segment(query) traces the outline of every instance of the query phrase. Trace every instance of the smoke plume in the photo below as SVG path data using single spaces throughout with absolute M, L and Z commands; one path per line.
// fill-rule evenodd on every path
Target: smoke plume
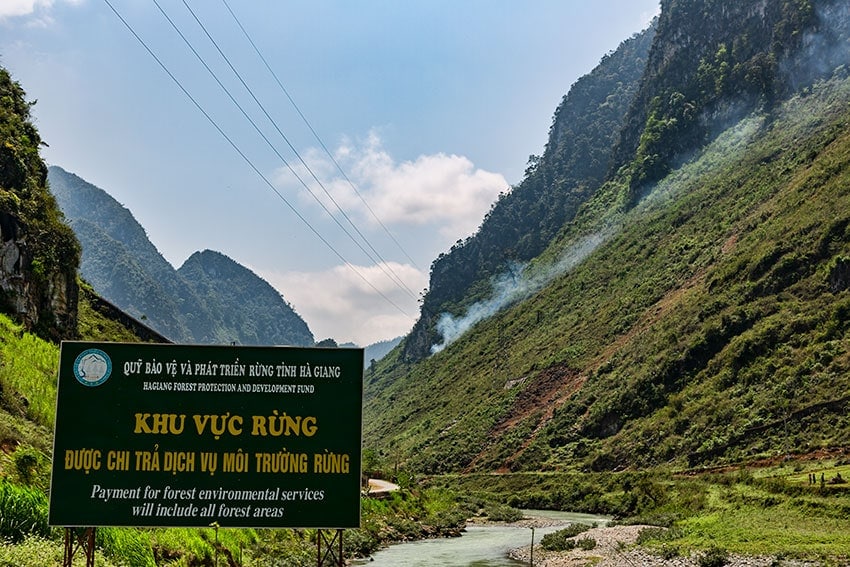
M 431 354 L 439 353 L 477 323 L 490 317 L 507 306 L 526 299 L 544 287 L 555 278 L 570 271 L 587 257 L 601 244 L 617 231 L 613 226 L 581 238 L 567 248 L 556 263 L 542 270 L 529 274 L 526 265 L 512 264 L 505 273 L 495 279 L 492 285 L 493 293 L 489 298 L 478 302 L 469 307 L 463 316 L 457 317 L 445 312 L 441 315 L 436 326 L 443 339 L 441 343 L 435 344 L 431 347 Z

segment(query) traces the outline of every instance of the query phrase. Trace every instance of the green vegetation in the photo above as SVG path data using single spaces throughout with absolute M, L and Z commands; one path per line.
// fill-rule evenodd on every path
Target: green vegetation
M 766 3 L 761 10 L 754 10 L 750 2 L 741 2 L 731 5 L 710 0 L 695 2 L 669 2 L 658 21 L 657 42 L 668 47 L 651 53 L 636 101 L 627 116 L 614 152 L 614 169 L 622 167 L 629 179 L 629 204 L 635 204 L 650 185 L 665 177 L 683 157 L 712 139 L 729 124 L 760 108 L 769 108 L 799 87 L 824 77 L 822 73 L 846 62 L 847 51 L 839 47 L 841 32 L 831 29 L 842 18 L 834 18 L 828 2 L 791 1 L 787 0 Z M 809 49 L 803 46 L 805 37 L 822 40 L 822 49 Z
M 0 539 L 11 542 L 20 542 L 29 534 L 45 537 L 49 531 L 47 523 L 47 501 L 43 492 L 23 486 L 17 486 L 4 479 L 0 479 L 0 510 L 4 511 L 0 519 Z
M 22 326 L 14 323 L 7 316 L 0 316 L 0 360 L 4 361 L 0 368 L 0 384 L 3 395 L 3 405 L 7 411 L 25 417 L 36 424 L 49 428 L 53 427 L 55 397 L 56 391 L 55 378 L 44 379 L 56 375 L 58 360 L 56 347 L 25 332 Z
M 489 498 L 502 498 L 521 508 L 550 508 L 610 515 L 622 523 L 655 525 L 660 527 L 643 530 L 637 543 L 654 553 L 670 558 L 699 550 L 701 565 L 708 565 L 732 554 L 800 559 L 829 564 L 842 564 L 850 558 L 850 482 L 836 483 L 835 478 L 850 479 L 850 461 L 822 459 L 818 460 L 794 460 L 761 468 L 735 468 L 731 470 L 682 475 L 663 470 L 634 473 L 534 473 L 455 475 L 434 478 L 429 481 L 436 486 L 453 486 L 457 491 Z M 542 544 L 547 549 L 568 549 L 579 546 L 579 534 L 588 528 L 574 525 L 544 537 Z
M 394 457 L 413 469 L 429 473 L 486 470 L 611 470 L 665 465 L 682 469 L 844 447 L 848 442 L 846 370 L 850 357 L 847 340 L 847 259 L 850 255 L 847 183 L 850 143 L 847 131 L 850 85 L 840 68 L 832 80 L 821 82 L 766 115 L 755 115 L 728 130 L 696 157 L 666 178 L 637 206 L 627 210 L 613 205 L 625 199 L 625 184 L 607 183 L 528 273 L 544 272 L 590 234 L 599 234 L 602 242 L 586 260 L 524 301 L 508 307 L 441 352 L 417 364 L 404 363 L 398 351 L 379 362 L 366 378 L 365 429 L 367 447 Z
M 54 340 L 73 335 L 76 313 L 72 298 L 76 296 L 76 270 L 79 263 L 80 247 L 71 229 L 67 226 L 46 185 L 47 169 L 39 154 L 41 139 L 30 119 L 30 104 L 25 99 L 25 94 L 20 85 L 12 80 L 8 72 L 0 66 L 0 217 L 2 221 L 4 242 L 11 243 L 15 248 L 4 250 L 5 264 L 3 270 L 11 269 L 11 273 L 3 273 L 3 291 L 0 295 L 0 309 L 21 318 L 27 329 Z
M 124 342 L 135 342 L 144 340 L 137 333 L 116 318 L 110 316 L 97 306 L 98 296 L 87 282 L 80 282 L 80 297 L 78 307 L 78 333 L 80 340 Z
M 574 538 L 578 535 L 585 532 L 590 529 L 590 526 L 584 524 L 576 523 L 552 533 L 544 535 L 540 542 L 541 547 L 548 551 L 567 551 L 579 547 L 585 549 L 578 541 L 593 541 L 588 538 L 584 538 L 580 540 Z
M 207 344 L 229 344 L 233 342 L 244 345 L 283 344 L 313 346 L 313 336 L 305 322 L 271 285 L 223 254 L 207 250 L 195 253 L 176 271 L 149 240 L 145 231 L 129 211 L 102 190 L 57 166 L 51 166 L 47 172 L 51 190 L 82 244 L 80 274 L 102 297 L 171 340 L 177 342 Z

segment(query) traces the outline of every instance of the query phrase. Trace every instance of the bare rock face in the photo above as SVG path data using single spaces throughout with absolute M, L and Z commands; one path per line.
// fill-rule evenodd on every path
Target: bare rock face
M 17 240 L 19 227 L 16 217 L 2 211 L 0 215 L 0 234 L 2 234 L 2 244 L 0 244 L 0 289 L 7 304 L 13 312 L 20 315 L 26 311 L 25 291 L 26 285 L 21 269 L 21 250 Z
M 837 259 L 830 272 L 828 281 L 830 290 L 833 293 L 838 293 L 845 290 L 850 289 L 850 260 L 843 258 Z
M 76 338 L 76 326 L 78 291 L 75 275 L 75 267 L 47 270 L 39 262 L 34 260 L 31 248 L 28 244 L 29 236 L 26 229 L 17 216 L 0 210 L 0 302 L 4 311 L 23 324 L 27 330 L 36 332 L 45 338 L 53 340 Z

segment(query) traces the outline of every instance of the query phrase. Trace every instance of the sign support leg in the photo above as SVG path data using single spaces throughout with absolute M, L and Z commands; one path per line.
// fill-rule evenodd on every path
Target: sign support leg
M 86 567 L 94 567 L 95 541 L 96 528 L 92 527 L 78 528 L 66 527 L 64 537 L 64 548 L 63 567 L 71 567 L 73 563 L 73 558 L 76 552 L 82 549 L 85 554 L 86 560 Z
M 317 533 L 317 567 L 344 567 L 343 542 L 343 529 L 335 530 L 332 535 L 329 534 L 330 530 L 325 530 L 319 529 Z M 322 547 L 324 542 L 325 546 L 324 554 Z

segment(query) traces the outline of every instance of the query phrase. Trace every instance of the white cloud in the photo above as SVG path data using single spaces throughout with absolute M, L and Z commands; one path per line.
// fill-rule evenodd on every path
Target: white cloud
M 37 15 L 38 19 L 34 25 L 48 25 L 53 19 L 46 13 L 55 5 L 55 0 L 0 0 L 0 19 L 33 15 Z M 80 4 L 84 0 L 61 0 L 62 2 L 70 4 Z
M 303 166 L 293 166 L 298 175 L 329 210 L 335 211 L 336 207 L 328 195 L 349 214 L 356 216 L 356 221 L 377 224 L 369 209 L 386 225 L 403 225 L 432 226 L 443 236 L 452 240 L 472 234 L 498 195 L 509 186 L 502 174 L 489 172 L 476 167 L 467 157 L 440 153 L 420 156 L 414 160 L 397 163 L 383 147 L 378 135 L 373 131 L 362 144 L 344 143 L 335 152 L 335 158 L 353 183 L 358 192 L 339 173 L 334 163 L 322 152 L 311 150 L 302 154 L 310 169 L 321 182 L 321 187 Z M 276 179 L 282 187 L 300 189 L 307 202 L 315 203 L 289 170 L 279 170 Z M 357 193 L 368 203 L 367 207 Z
M 0 18 L 19 16 L 21 16 L 33 13 L 37 4 L 43 6 L 49 7 L 52 3 L 52 0 L 3 0 L 0 4 Z
M 390 262 L 379 266 L 355 266 L 356 272 L 348 266 L 338 266 L 319 272 L 274 272 L 254 270 L 277 289 L 307 323 L 317 340 L 332 338 L 338 342 L 353 342 L 362 346 L 403 335 L 409 332 L 418 314 L 418 301 L 392 279 L 400 279 L 412 291 L 424 289 L 428 276 L 409 265 Z

